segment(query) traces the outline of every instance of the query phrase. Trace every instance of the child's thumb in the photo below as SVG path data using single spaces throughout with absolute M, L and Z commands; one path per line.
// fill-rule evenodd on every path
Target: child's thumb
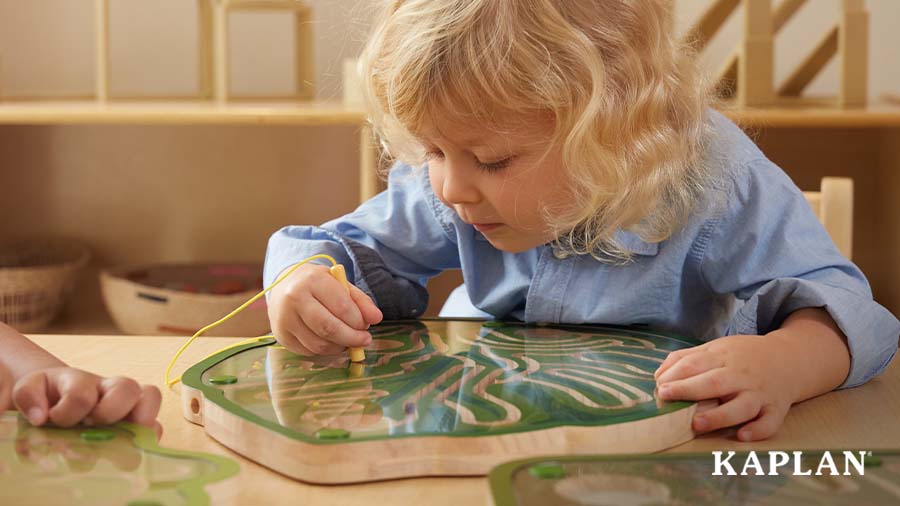
M 359 309 L 367 325 L 372 325 L 381 322 L 383 315 L 379 308 L 375 304 L 372 299 L 356 286 L 350 285 L 350 293 L 351 297 Z
M 46 421 L 48 414 L 48 407 L 47 376 L 42 372 L 36 372 L 27 375 L 19 380 L 16 384 L 13 390 L 12 395 L 15 405 L 20 412 L 24 414 L 31 424 L 36 426 L 41 425 Z

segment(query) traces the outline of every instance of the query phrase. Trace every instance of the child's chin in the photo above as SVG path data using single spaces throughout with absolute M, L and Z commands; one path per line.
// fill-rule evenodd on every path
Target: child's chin
M 517 240 L 506 237 L 494 237 L 484 236 L 492 246 L 501 251 L 511 253 L 519 253 L 524 252 L 545 244 L 546 242 Z

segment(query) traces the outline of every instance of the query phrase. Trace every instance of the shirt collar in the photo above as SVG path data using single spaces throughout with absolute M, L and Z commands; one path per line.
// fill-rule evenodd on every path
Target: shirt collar
M 649 243 L 643 240 L 635 233 L 627 231 L 620 230 L 615 233 L 615 238 L 623 249 L 633 254 L 644 256 L 653 256 L 657 255 L 659 248 L 659 243 Z M 564 259 L 573 256 L 568 252 L 554 249 L 553 254 L 558 259 Z
M 659 243 L 649 243 L 643 240 L 636 234 L 632 232 L 622 230 L 618 230 L 615 235 L 616 240 L 624 247 L 624 249 L 634 254 L 645 256 L 653 256 L 657 255 L 659 248 Z

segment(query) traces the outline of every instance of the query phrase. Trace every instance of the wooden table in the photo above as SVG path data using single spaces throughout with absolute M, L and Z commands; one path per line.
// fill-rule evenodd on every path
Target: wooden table
M 342 486 L 316 486 L 297 482 L 266 469 L 226 449 L 205 435 L 203 428 L 189 423 L 182 417 L 178 391 L 163 388 L 163 373 L 172 356 L 184 342 L 184 338 L 169 337 L 49 335 L 35 335 L 32 339 L 71 365 L 107 376 L 128 375 L 143 383 L 158 385 L 163 391 L 163 402 L 159 418 L 165 431 L 160 445 L 180 449 L 221 454 L 238 461 L 241 466 L 240 476 L 231 480 L 237 482 L 236 503 L 265 505 L 288 504 L 369 505 L 378 504 L 481 505 L 489 503 L 486 482 L 483 478 L 425 478 Z M 815 448 L 871 450 L 882 448 L 900 448 L 900 366 L 893 364 L 885 374 L 862 387 L 847 391 L 833 392 L 793 407 L 777 436 L 763 442 L 741 443 L 735 439 L 733 430 L 719 431 L 669 450 L 673 452 L 708 452 L 714 450 L 810 449 Z M 183 355 L 175 371 L 180 372 L 209 354 L 238 340 L 223 338 L 199 338 Z

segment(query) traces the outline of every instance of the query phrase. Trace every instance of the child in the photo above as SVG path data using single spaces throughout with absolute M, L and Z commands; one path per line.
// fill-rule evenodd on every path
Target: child
M 345 216 L 316 227 L 284 227 L 270 239 L 265 271 L 267 285 L 289 266 L 315 253 L 327 253 L 345 265 L 354 287 L 349 296 L 322 265 L 305 264 L 272 291 L 269 300 L 271 326 L 280 343 L 298 353 L 336 353 L 349 346 L 365 346 L 372 340 L 365 328 L 382 320 L 418 317 L 427 305 L 426 280 L 446 269 L 461 269 L 470 301 L 480 310 L 496 317 L 530 322 L 642 324 L 703 339 L 704 345 L 670 354 L 655 374 L 661 399 L 718 399 L 721 405 L 694 418 L 693 429 L 699 433 L 743 423 L 737 435 L 744 442 L 772 437 L 792 404 L 840 387 L 858 386 L 884 370 L 896 352 L 900 323 L 873 299 L 865 277 L 855 265 L 840 255 L 795 185 L 736 126 L 711 109 L 689 51 L 670 34 L 670 1 L 661 0 L 393 0 L 360 59 L 373 124 L 390 154 L 401 160 L 390 172 L 388 189 Z
M 81 370 L 70 367 L 11 328 L 0 322 L 0 412 L 14 406 L 23 413 L 32 424 L 37 426 L 49 422 L 62 427 L 68 427 L 79 423 L 103 425 L 125 420 L 153 427 L 159 438 L 162 427 L 155 420 L 161 404 L 161 393 L 156 387 L 138 384 L 133 380 L 121 377 L 104 378 Z

